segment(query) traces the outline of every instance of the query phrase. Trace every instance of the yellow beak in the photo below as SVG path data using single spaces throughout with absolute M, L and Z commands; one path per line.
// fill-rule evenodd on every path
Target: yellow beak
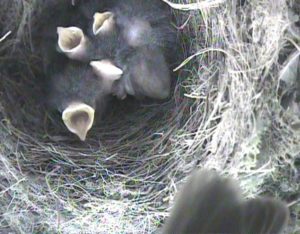
M 88 132 L 91 128 L 93 124 L 94 120 L 94 116 L 95 110 L 90 106 L 83 103 L 72 103 L 63 111 L 62 115 L 62 119 L 69 131 L 75 134 L 79 137 L 81 141 L 85 141 Z

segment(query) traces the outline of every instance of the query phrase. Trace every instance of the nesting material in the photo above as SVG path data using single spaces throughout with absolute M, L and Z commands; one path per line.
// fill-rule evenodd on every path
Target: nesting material
M 41 59 L 33 47 L 31 33 L 35 26 L 35 17 L 43 8 L 45 1 L 30 0 L 22 1 L 0 0 L 0 201 L 0 232 L 35 233 L 152 233 L 169 214 L 174 195 L 191 170 L 197 167 L 215 169 L 228 176 L 237 178 L 245 195 L 251 197 L 260 194 L 271 194 L 286 201 L 291 209 L 291 219 L 287 233 L 297 233 L 299 229 L 299 131 L 290 124 L 300 119 L 294 112 L 282 107 L 279 77 L 280 72 L 285 66 L 284 60 L 300 46 L 296 28 L 300 25 L 293 8 L 298 5 L 297 1 L 272 0 L 226 1 L 204 1 L 200 4 L 187 0 L 175 0 L 169 5 L 177 7 L 174 11 L 175 23 L 182 33 L 181 37 L 182 49 L 186 58 L 178 70 L 179 79 L 170 100 L 163 103 L 137 103 L 131 100 L 114 105 L 104 118 L 106 124 L 92 129 L 86 143 L 79 142 L 73 135 L 63 130 L 63 123 L 57 120 L 62 116 L 50 114 L 44 108 L 45 79 L 41 76 Z

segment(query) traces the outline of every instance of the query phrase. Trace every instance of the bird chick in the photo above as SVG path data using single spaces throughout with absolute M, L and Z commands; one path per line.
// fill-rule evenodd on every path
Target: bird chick
M 97 112 L 98 117 L 101 117 L 104 111 L 109 98 L 110 90 L 113 82 L 121 77 L 122 71 L 114 66 L 107 60 L 97 62 L 91 65 L 69 60 L 61 71 L 55 71 L 50 78 L 51 86 L 50 84 L 49 94 L 52 106 L 62 113 L 62 119 L 69 131 L 75 134 L 83 141 L 85 141 L 88 132 L 92 127 L 94 120 L 96 106 L 98 107 Z M 101 101 L 101 106 L 96 104 Z
M 115 27 L 114 15 L 110 12 L 98 13 L 96 12 L 93 18 L 92 27 L 86 28 L 84 32 L 81 28 L 74 26 L 65 27 L 57 26 L 57 46 L 60 52 L 66 55 L 69 59 L 85 62 L 97 61 L 105 59 L 109 59 L 111 61 L 115 59 L 118 50 L 123 41 L 118 31 Z
M 66 28 L 70 26 L 75 25 L 79 28 L 86 28 L 89 22 L 85 19 L 81 13 L 79 5 L 72 5 L 70 0 L 63 0 L 59 1 L 49 0 L 42 3 L 38 3 L 41 9 L 37 15 L 34 19 L 32 28 L 33 46 L 36 51 L 40 53 L 42 59 L 45 66 L 45 72 L 48 72 L 48 65 L 52 63 L 56 58 L 57 50 L 58 48 L 60 52 L 59 46 L 57 44 L 57 27 Z M 63 34 L 63 32 L 68 32 L 76 35 L 75 40 L 69 40 L 70 38 L 66 37 L 66 33 L 65 33 L 65 40 L 61 41 L 61 46 L 65 46 L 66 50 L 71 53 L 72 45 L 75 49 L 75 45 L 81 40 L 82 33 L 77 30 L 71 30 L 72 28 L 69 30 L 59 30 L 60 33 Z
M 155 99 L 164 99 L 169 96 L 171 83 L 170 66 L 165 55 L 169 52 L 167 48 L 175 44 L 171 42 L 176 41 L 176 35 L 171 27 L 170 10 L 169 8 L 153 6 L 153 1 L 138 1 L 132 0 L 125 3 L 120 1 L 108 11 L 100 13 L 98 12 L 94 14 L 92 31 L 94 36 L 93 44 L 94 46 L 92 59 L 101 59 L 106 56 L 110 59 L 119 67 L 123 70 L 123 77 L 113 85 L 113 94 L 122 100 L 129 94 L 138 98 L 147 97 Z M 162 6 L 159 0 L 159 6 Z
M 80 28 L 73 26 L 69 27 L 57 27 L 58 41 L 58 45 L 59 51 L 60 51 L 65 54 L 68 58 L 80 61 L 86 61 L 88 60 L 91 48 L 90 43 L 88 38 Z
M 170 79 L 168 66 L 160 47 L 162 44 L 158 43 L 161 38 L 156 37 L 158 40 L 154 44 L 152 39 L 144 42 L 143 34 L 152 35 L 151 33 L 156 31 L 152 29 L 153 25 L 148 21 L 143 18 L 130 18 L 127 23 L 132 23 L 133 27 L 127 29 L 117 22 L 116 14 L 112 12 L 108 11 L 103 13 L 94 13 L 91 28 L 82 29 L 74 24 L 67 25 L 67 21 L 63 20 L 64 25 L 56 25 L 57 39 L 56 43 L 58 50 L 68 57 L 71 61 L 66 61 L 53 52 L 48 57 L 49 62 L 46 70 L 46 74 L 54 70 L 54 74 L 50 75 L 51 85 L 50 93 L 52 102 L 56 108 L 62 113 L 62 119 L 69 131 L 76 134 L 81 140 L 85 140 L 88 132 L 93 126 L 96 104 L 99 101 L 106 105 L 109 94 L 114 94 L 123 99 L 128 94 L 138 97 L 148 96 L 148 97 L 161 99 L 167 97 L 169 93 Z M 97 113 L 99 116 L 105 110 L 101 105 Z M 85 25 L 86 18 L 83 17 L 78 25 Z M 72 16 L 72 22 L 76 22 L 78 17 Z M 76 62 L 71 60 L 77 60 L 85 63 Z M 129 30 L 127 35 L 124 30 Z M 121 9 L 117 8 L 111 7 L 111 9 Z
M 258 197 L 247 201 L 242 198 L 242 194 L 237 186 L 230 180 L 222 178 L 213 172 L 205 171 L 198 171 L 193 173 L 179 193 L 170 216 L 163 228 L 162 233 L 165 234 L 182 234 L 180 233 L 191 234 L 222 233 L 239 234 L 243 233 L 248 234 L 276 234 L 282 232 L 287 223 L 288 217 L 288 209 L 285 203 L 269 198 Z
M 146 0 L 142 1 L 138 0 L 130 0 L 126 1 L 119 1 L 114 7 L 111 11 L 113 12 L 115 16 L 116 24 L 120 29 L 121 34 L 129 46 L 136 47 L 144 46 L 146 45 L 157 46 L 164 50 L 164 52 L 170 53 L 174 49 L 174 45 L 176 40 L 176 34 L 171 24 L 172 20 L 172 16 L 171 9 L 168 5 L 159 0 Z
M 105 71 L 112 68 L 109 61 L 100 59 L 91 64 L 88 56 L 92 53 L 88 50 L 93 49 L 88 32 L 88 27 L 92 23 L 86 17 L 81 7 L 84 1 L 76 2 L 72 5 L 70 0 L 64 0 L 58 1 L 50 0 L 40 4 L 41 9 L 34 20 L 32 33 L 33 41 L 33 47 L 41 58 L 41 62 L 45 79 L 45 83 L 44 87 L 46 92 L 45 101 L 51 109 L 60 111 L 62 119 L 68 130 L 77 135 L 81 140 L 85 140 L 88 132 L 91 128 L 93 124 L 95 115 L 101 117 L 109 98 L 110 90 L 114 79 L 119 79 L 122 72 L 120 69 L 113 67 L 112 71 Z M 101 11 L 102 1 L 97 1 L 99 5 Z
M 114 48 L 120 43 L 115 40 L 115 25 L 113 13 L 109 12 L 99 13 L 95 10 L 99 8 L 103 9 L 106 5 L 105 2 L 100 2 L 102 3 L 87 1 L 84 5 L 82 2 L 79 8 L 81 12 L 82 22 L 90 22 L 85 24 L 81 23 L 81 25 L 84 25 L 83 28 L 78 27 L 75 25 L 67 27 L 57 27 L 58 40 L 57 44 L 59 50 L 71 59 L 75 60 L 84 61 L 93 60 L 106 57 L 109 58 L 113 56 L 113 52 L 109 49 Z M 95 8 L 93 12 L 93 20 L 90 19 L 90 15 L 86 15 L 94 8 Z M 97 38 L 100 34 L 102 36 Z M 109 37 L 107 36 L 109 33 Z
M 164 99 L 168 97 L 170 93 L 171 80 L 170 76 L 170 72 L 165 58 L 159 48 L 145 46 L 135 49 L 130 55 L 123 58 L 117 58 L 122 60 L 117 62 L 120 64 L 124 64 L 123 68 L 124 72 L 123 78 L 116 82 L 115 82 L 112 90 L 113 94 L 122 99 L 128 94 L 140 98 L 147 97 L 155 99 Z
M 157 0 L 157 5 L 153 6 L 153 1 L 143 1 L 131 0 L 126 2 L 118 1 L 108 4 L 104 1 L 102 5 L 89 1 L 81 6 L 87 19 L 93 8 L 98 9 L 108 9 L 107 11 L 101 12 L 95 12 L 90 27 L 85 30 L 87 34 L 86 36 L 81 29 L 73 26 L 68 28 L 60 27 L 57 28 L 58 35 L 58 46 L 69 58 L 84 61 L 92 61 L 91 65 L 100 60 L 108 59 L 124 71 L 123 77 L 120 81 L 116 81 L 113 86 L 112 94 L 121 99 L 126 98 L 127 94 L 132 95 L 138 98 L 147 97 L 155 99 L 164 99 L 169 96 L 171 80 L 170 75 L 170 66 L 165 55 L 172 50 L 166 48 L 173 47 L 176 36 L 171 26 L 170 8 Z

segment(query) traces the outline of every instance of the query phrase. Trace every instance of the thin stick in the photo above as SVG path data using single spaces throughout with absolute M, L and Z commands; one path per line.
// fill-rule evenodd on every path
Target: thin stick
M 1 39 L 0 37 L 0 42 L 4 41 L 11 33 L 11 31 L 7 32 Z

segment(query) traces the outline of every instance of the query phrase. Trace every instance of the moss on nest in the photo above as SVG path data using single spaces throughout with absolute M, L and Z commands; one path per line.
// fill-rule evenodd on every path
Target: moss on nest
M 76 233 L 83 231 L 90 233 L 149 233 L 154 231 L 162 220 L 167 217 L 170 203 L 180 184 L 193 168 L 199 167 L 212 168 L 239 179 L 245 194 L 249 196 L 266 193 L 278 196 L 290 204 L 291 212 L 290 233 L 299 231 L 299 175 L 299 134 L 290 124 L 299 117 L 281 107 L 278 92 L 278 73 L 283 67 L 278 58 L 286 51 L 287 44 L 300 43 L 287 31 L 292 24 L 289 7 L 284 0 L 246 1 L 242 3 L 219 1 L 208 1 L 198 5 L 187 0 L 175 2 L 176 25 L 182 33 L 182 49 L 186 58 L 179 70 L 179 77 L 172 99 L 162 104 L 143 104 L 132 102 L 116 105 L 99 127 L 94 128 L 86 143 L 80 143 L 73 135 L 66 132 L 58 116 L 49 115 L 45 109 L 41 97 L 43 93 L 43 80 L 39 71 L 40 60 L 32 49 L 31 32 L 33 19 L 43 7 L 43 1 L 20 1 L 2 0 L 0 4 L 0 37 L 11 31 L 9 35 L 0 42 L 0 192 L 1 232 L 14 231 L 18 233 Z

